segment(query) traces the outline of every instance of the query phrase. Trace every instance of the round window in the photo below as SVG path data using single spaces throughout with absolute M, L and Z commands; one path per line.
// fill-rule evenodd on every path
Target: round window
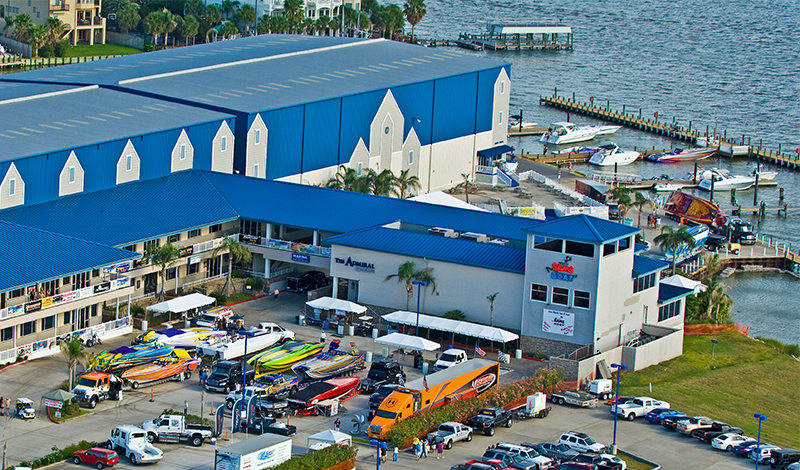
M 390 130 L 389 126 L 386 126 L 384 130 L 385 134 L 389 134 Z

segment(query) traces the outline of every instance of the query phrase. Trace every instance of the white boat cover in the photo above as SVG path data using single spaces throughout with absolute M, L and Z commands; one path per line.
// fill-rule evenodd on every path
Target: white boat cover
M 147 307 L 147 310 L 162 313 L 170 312 L 179 313 L 187 311 L 191 309 L 213 304 L 215 302 L 215 298 L 206 296 L 198 293 L 194 293 L 166 301 Z
M 362 306 L 353 302 L 337 299 L 330 297 L 321 297 L 317 299 L 306 303 L 309 307 L 313 308 L 329 310 L 338 310 L 346 312 L 363 313 L 367 311 L 367 307 Z
M 421 195 L 410 198 L 410 200 L 431 204 L 441 205 L 445 206 L 461 208 L 486 212 L 486 210 L 465 202 L 459 199 L 440 191 L 436 191 L 434 192 Z
M 670 277 L 664 279 L 660 281 L 661 283 L 693 290 L 697 293 L 701 292 L 706 290 L 707 286 L 703 284 L 699 281 L 695 281 L 676 274 Z
M 392 333 L 375 339 L 375 343 L 383 344 L 403 349 L 416 350 L 434 351 L 440 348 L 440 344 L 423 338 L 399 333 Z
M 520 337 L 516 334 L 499 328 L 463 321 L 447 319 L 429 315 L 419 314 L 419 326 L 430 329 L 455 333 L 502 343 L 513 341 Z M 413 326 L 417 326 L 417 315 L 415 312 L 401 311 L 397 311 L 381 317 L 388 322 Z
M 341 432 L 333 430 L 325 430 L 310 436 L 307 439 L 307 447 L 311 448 L 312 442 L 338 444 L 343 443 L 352 444 L 351 436 Z

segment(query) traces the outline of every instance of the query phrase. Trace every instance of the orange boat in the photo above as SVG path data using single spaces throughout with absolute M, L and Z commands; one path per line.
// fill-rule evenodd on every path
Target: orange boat
M 664 211 L 677 219 L 683 219 L 698 224 L 710 225 L 716 223 L 724 222 L 726 216 L 721 213 L 717 205 L 705 199 L 686 193 L 680 191 L 676 191 L 671 194 L 669 199 L 664 206 Z
M 196 369 L 202 360 L 192 358 L 184 349 L 174 349 L 172 355 L 169 357 L 158 359 L 151 363 L 131 368 L 122 374 L 122 378 L 131 388 L 136 389 L 142 384 L 156 381 L 171 380 L 181 381 L 190 378 L 192 370 Z

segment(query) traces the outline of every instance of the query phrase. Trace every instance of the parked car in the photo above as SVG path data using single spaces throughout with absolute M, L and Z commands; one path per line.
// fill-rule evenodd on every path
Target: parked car
M 675 430 L 680 433 L 686 435 L 691 435 L 691 432 L 696 429 L 705 426 L 710 426 L 713 421 L 711 418 L 701 416 L 678 420 Z
M 704 442 L 708 442 L 721 435 L 726 433 L 743 434 L 743 430 L 741 428 L 733 427 L 725 423 L 719 422 L 714 422 L 709 426 L 704 426 L 694 429 L 691 434 L 694 437 Z
M 786 467 L 786 470 L 800 470 L 800 462 L 796 462 L 791 464 Z
M 580 452 L 570 449 L 567 445 L 556 442 L 542 442 L 544 443 L 530 444 L 523 443 L 521 445 L 533 448 L 540 454 L 554 459 L 558 462 L 566 462 L 570 460 Z
M 596 453 L 604 453 L 607 448 L 603 445 L 598 443 L 586 434 L 581 432 L 571 431 L 563 433 L 560 437 L 559 442 L 566 445 L 571 449 L 581 452 Z
M 758 460 L 759 463 L 767 463 L 771 455 L 772 450 L 780 449 L 780 447 L 764 443 L 759 446 L 754 446 L 752 450 L 748 454 L 748 458 L 754 461 Z
M 483 455 L 481 460 L 485 462 L 494 459 L 501 460 L 507 464 L 509 468 L 520 470 L 538 470 L 538 464 L 533 461 L 525 459 L 521 456 L 510 453 L 500 449 L 492 448 L 494 449 L 488 449 Z
M 648 412 L 645 416 L 645 420 L 652 423 L 660 424 L 666 418 L 678 416 L 685 417 L 685 413 L 680 412 L 676 410 L 669 408 L 658 408 Z
M 662 419 L 660 423 L 662 427 L 663 427 L 672 431 L 676 431 L 677 425 L 679 421 L 689 418 L 686 416 L 680 416 L 676 415 L 676 416 L 669 417 Z
M 362 391 L 368 393 L 373 393 L 380 387 L 384 385 L 397 384 L 406 379 L 406 375 L 402 369 L 400 364 L 393 360 L 379 360 L 373 362 L 368 372 L 367 378 L 361 382 Z
M 597 470 L 597 466 L 592 464 L 579 462 L 571 461 L 563 463 L 558 466 L 558 470 Z
M 444 448 L 451 449 L 454 442 L 464 440 L 468 442 L 472 441 L 473 435 L 473 430 L 468 426 L 455 422 L 447 422 L 439 425 L 438 430 L 432 433 L 428 434 L 427 439 L 430 442 L 443 442 Z
M 444 370 L 454 365 L 466 362 L 468 359 L 466 352 L 460 349 L 451 349 L 444 352 L 434 364 L 432 368 L 436 371 Z
M 120 453 L 129 458 L 132 464 L 137 465 L 141 463 L 154 463 L 160 461 L 163 457 L 163 451 L 155 447 L 147 441 L 146 433 L 143 429 L 133 426 L 125 425 L 114 428 L 107 443 L 107 447 Z
M 327 286 L 330 282 L 329 278 L 321 271 L 308 271 L 296 277 L 287 277 L 287 290 L 291 292 L 303 292 L 316 289 L 320 287 Z
M 616 456 L 611 454 L 604 453 L 600 454 L 600 458 L 605 462 L 607 462 L 611 464 L 615 464 L 619 466 L 620 470 L 627 470 L 627 463 L 622 459 Z
M 95 447 L 87 450 L 83 450 L 75 451 L 72 455 L 72 461 L 76 464 L 86 463 L 95 467 L 99 470 L 101 470 L 105 467 L 111 467 L 119 462 L 118 454 L 113 450 Z
M 485 462 L 481 462 L 473 460 L 468 462 L 464 464 L 459 464 L 452 467 L 451 466 L 451 470 L 493 470 L 497 468 Z
M 793 449 L 788 449 L 776 449 L 771 451 L 769 461 L 771 468 L 785 470 L 789 465 L 800 461 L 800 451 Z
M 502 443 L 495 447 L 498 449 L 504 450 L 512 454 L 518 455 L 523 458 L 533 461 L 537 463 L 537 468 L 541 470 L 550 468 L 556 465 L 556 461 L 553 459 L 544 455 L 539 454 L 535 449 L 524 446 L 508 443 Z
M 622 417 L 630 421 L 634 420 L 637 417 L 643 417 L 652 410 L 659 408 L 669 408 L 670 404 L 666 402 L 657 400 L 647 397 L 638 397 L 633 400 L 624 404 L 616 404 L 611 406 L 611 413 L 616 412 L 619 417 Z
M 510 412 L 499 407 L 482 408 L 478 415 L 471 417 L 467 420 L 467 425 L 471 427 L 477 432 L 482 432 L 487 436 L 493 436 L 496 427 L 503 426 L 510 428 L 513 424 L 513 418 Z
M 617 402 L 620 404 L 628 403 L 629 402 L 636 398 L 632 396 L 620 396 L 618 399 L 614 397 L 611 397 L 606 403 L 606 404 L 611 405 L 615 404 Z
M 747 442 L 753 440 L 746 436 L 734 433 L 725 433 L 714 438 L 711 442 L 712 447 L 721 450 L 732 452 L 734 446 L 743 442 Z
M 757 441 L 752 439 L 747 441 L 734 445 L 731 452 L 736 455 L 746 457 L 751 450 L 757 445 Z

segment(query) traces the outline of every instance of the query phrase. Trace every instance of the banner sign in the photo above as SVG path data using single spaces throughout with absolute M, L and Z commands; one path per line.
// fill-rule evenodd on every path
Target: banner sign
M 117 279 L 77 290 L 42 298 L 34 301 L 19 305 L 8 307 L 5 311 L 6 313 L 5 318 L 24 313 L 31 313 L 54 306 L 99 294 L 127 287 L 131 285 L 131 281 L 130 277 L 122 277 Z
M 25 304 L 25 313 L 29 313 L 38 311 L 42 308 L 42 303 L 41 299 L 36 301 Z
M 543 311 L 543 318 L 542 331 L 554 334 L 558 334 L 566 336 L 573 336 L 574 332 L 574 320 L 575 318 L 573 313 L 556 311 L 545 309 Z
M 253 426 L 255 419 L 255 413 L 257 397 L 254 393 L 248 402 L 247 409 L 247 426 Z
M 111 290 L 111 283 L 109 282 L 103 282 L 103 283 L 96 285 L 93 286 L 93 294 L 97 294 L 109 291 Z
M 241 399 L 237 399 L 233 405 L 232 410 L 232 432 L 237 432 L 241 424 L 241 417 L 242 413 L 241 412 L 244 405 L 243 401 Z
M 197 264 L 201 262 L 201 256 L 199 255 L 193 255 L 195 256 L 190 256 L 188 259 L 188 264 Z
M 48 399 L 45 399 L 44 402 L 45 406 L 48 407 L 52 408 L 61 409 L 63 404 L 62 402 Z
M 310 256 L 306 254 L 296 253 L 293 252 L 291 256 L 292 261 L 298 262 L 309 263 L 310 263 Z
M 215 437 L 220 437 L 222 433 L 224 421 L 224 414 L 223 410 L 226 405 L 222 404 L 216 409 L 215 414 Z

